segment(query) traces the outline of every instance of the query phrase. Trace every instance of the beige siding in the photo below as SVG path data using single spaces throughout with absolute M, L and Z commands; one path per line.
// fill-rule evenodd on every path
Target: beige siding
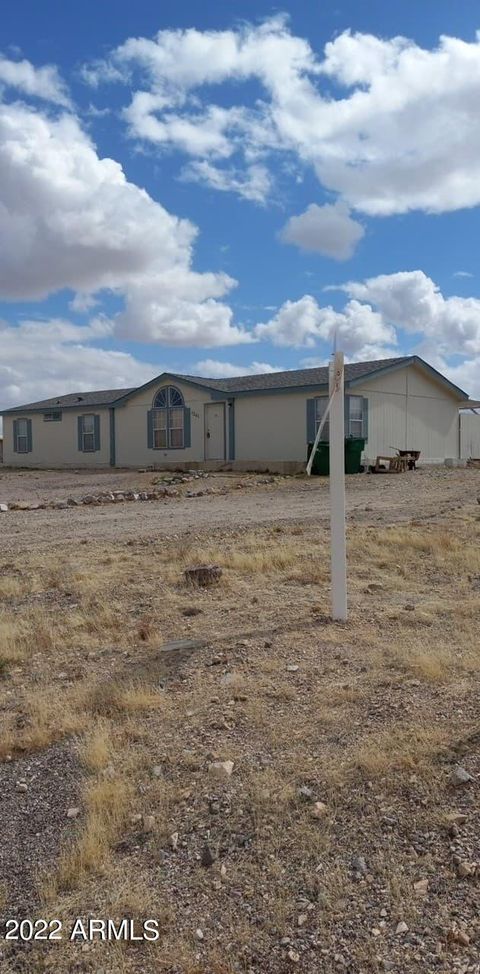
M 45 422 L 42 413 L 22 413 L 16 417 L 4 416 L 4 464 L 13 466 L 50 468 L 63 467 L 70 467 L 74 468 L 89 467 L 95 468 L 108 466 L 110 461 L 109 409 L 93 409 L 89 410 L 64 410 L 60 422 Z M 100 415 L 100 450 L 92 453 L 83 453 L 78 450 L 78 416 L 86 413 Z M 13 452 L 13 422 L 14 418 L 30 418 L 32 423 L 32 453 L 21 454 Z
M 474 458 L 480 458 L 480 413 L 477 414 L 468 412 L 466 413 L 461 413 L 461 457 L 465 459 Z
M 116 464 L 121 467 L 138 466 L 157 466 L 183 464 L 191 462 L 203 462 L 205 454 L 205 437 L 204 410 L 205 404 L 212 401 L 210 393 L 201 389 L 175 380 L 174 382 L 163 381 L 157 386 L 141 391 L 127 400 L 124 406 L 118 406 L 115 410 L 116 452 Z M 191 429 L 191 447 L 186 449 L 167 450 L 149 449 L 147 438 L 147 415 L 158 389 L 168 384 L 173 384 L 183 395 L 186 407 L 190 409 Z M 226 456 L 228 456 L 228 404 L 225 409 L 226 421 Z
M 447 457 L 457 457 L 459 452 L 459 439 L 458 400 L 445 386 L 415 366 L 385 374 L 355 387 L 350 391 L 367 396 L 369 403 L 369 438 L 364 452 L 370 459 L 379 454 L 389 455 L 394 453 L 394 448 L 421 450 L 421 460 L 429 462 L 442 462 Z
M 366 456 L 373 459 L 379 454 L 394 455 L 395 448 L 420 450 L 424 461 L 441 462 L 447 457 L 458 457 L 458 407 L 456 398 L 444 385 L 414 366 L 390 372 L 350 389 L 352 394 L 365 396 L 369 402 L 369 436 L 365 451 Z M 236 459 L 243 462 L 304 461 L 306 453 L 306 399 L 315 397 L 316 393 L 291 393 L 239 397 L 235 404 L 236 426 Z M 322 389 L 318 394 L 326 394 Z

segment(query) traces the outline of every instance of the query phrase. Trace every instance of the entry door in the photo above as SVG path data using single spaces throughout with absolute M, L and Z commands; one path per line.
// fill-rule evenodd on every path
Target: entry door
M 205 405 L 205 460 L 225 460 L 225 403 L 210 403 Z

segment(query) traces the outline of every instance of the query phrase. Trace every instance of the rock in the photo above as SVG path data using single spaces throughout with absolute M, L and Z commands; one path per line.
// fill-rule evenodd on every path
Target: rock
M 185 569 L 184 574 L 186 581 L 192 584 L 202 587 L 209 587 L 213 585 L 218 584 L 223 573 L 219 565 L 202 565 Z
M 451 774 L 449 779 L 451 783 L 454 787 L 461 787 L 469 783 L 473 780 L 473 776 L 461 766 L 457 766 Z
M 383 591 L 384 590 L 384 586 L 382 583 L 378 582 L 372 582 L 368 584 L 368 590 L 371 592 Z
M 153 830 L 155 823 L 155 818 L 152 814 L 143 815 L 143 828 L 145 832 L 150 832 Z
M 414 889 L 416 893 L 422 894 L 427 892 L 429 884 L 429 879 L 423 879 L 414 883 Z
M 8 505 L 4 503 L 0 503 L 0 512 L 2 512 L 3 513 L 8 512 Z
M 465 860 L 460 862 L 457 868 L 457 871 L 460 878 L 464 878 L 469 877 L 475 875 L 476 869 L 476 865 Z
M 299 670 L 299 666 L 295 664 L 290 664 L 286 666 L 287 672 L 294 673 L 298 671 Z
M 199 608 L 193 606 L 189 606 L 182 610 L 182 614 L 186 617 L 193 617 L 202 614 L 203 610 Z
M 307 801 L 313 797 L 313 793 L 312 789 L 305 785 L 298 788 L 298 793 L 299 797 Z
M 297 921 L 297 926 L 300 927 L 304 926 L 308 919 L 308 915 L 304 913 L 299 915 Z
M 152 776 L 157 778 L 162 777 L 163 771 L 162 766 L 158 765 L 154 765 L 152 769 Z
M 204 868 L 208 868 L 212 866 L 215 861 L 215 855 L 207 844 L 205 844 L 202 849 L 201 856 L 201 864 Z
M 408 926 L 404 921 L 400 921 L 397 925 L 395 933 L 398 935 L 400 935 L 408 932 L 409 930 Z
M 316 801 L 313 806 L 312 811 L 312 817 L 319 819 L 324 818 L 328 810 L 327 806 L 324 802 L 320 801 Z M 363 872 L 363 867 L 367 873 L 367 869 L 365 860 L 361 857 L 352 862 L 352 868 L 359 872 Z M 362 864 L 362 868 L 358 868 L 353 866 L 353 862 L 360 863 Z
M 203 941 L 204 939 L 204 935 L 203 931 L 199 928 L 197 928 L 195 932 L 196 939 L 200 941 Z
M 135 813 L 130 816 L 130 823 L 133 825 L 137 825 L 141 823 L 143 818 L 142 814 L 140 813 Z
M 358 873 L 363 876 L 367 875 L 368 869 L 365 858 L 363 856 L 359 856 L 353 858 L 351 862 L 351 867 L 353 871 Z
M 80 815 L 80 811 L 81 811 L 80 807 L 70 807 L 67 811 L 67 818 L 71 819 L 75 819 L 76 818 Z
M 178 832 L 174 832 L 170 835 L 169 839 L 170 845 L 173 850 L 173 851 L 177 851 L 178 847 L 179 834 Z
M 300 962 L 300 954 L 296 951 L 292 949 L 290 949 L 287 954 L 288 958 L 291 962 L 296 964 Z
M 454 923 L 447 933 L 447 939 L 452 942 L 458 943 L 463 946 L 468 946 L 470 942 L 470 938 L 468 934 L 458 926 L 458 924 Z
M 405 611 L 415 611 L 415 605 L 411 603 L 407 603 L 403 607 Z
M 217 761 L 210 763 L 208 770 L 209 774 L 219 779 L 227 779 L 231 777 L 233 771 L 234 765 L 233 761 L 229 760 L 224 761 Z
M 15 787 L 17 792 L 24 793 L 28 791 L 28 786 L 26 782 L 22 780 L 16 782 L 16 786 Z

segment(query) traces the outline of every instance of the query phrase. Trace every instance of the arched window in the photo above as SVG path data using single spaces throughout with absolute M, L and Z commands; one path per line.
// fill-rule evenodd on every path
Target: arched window
M 160 389 L 156 394 L 153 401 L 152 418 L 152 445 L 154 449 L 174 449 L 183 448 L 185 444 L 185 410 L 183 397 L 179 390 L 172 386 L 167 386 Z

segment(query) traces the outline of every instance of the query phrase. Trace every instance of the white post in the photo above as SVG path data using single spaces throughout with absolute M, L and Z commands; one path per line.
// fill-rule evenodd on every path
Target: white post
M 330 522 L 331 526 L 331 586 L 332 616 L 334 620 L 347 621 L 346 547 L 345 514 L 345 467 L 344 444 L 345 433 L 344 426 L 344 359 L 343 352 L 335 351 L 334 357 L 329 369 L 329 390 L 331 399 L 330 422 L 329 453 Z

